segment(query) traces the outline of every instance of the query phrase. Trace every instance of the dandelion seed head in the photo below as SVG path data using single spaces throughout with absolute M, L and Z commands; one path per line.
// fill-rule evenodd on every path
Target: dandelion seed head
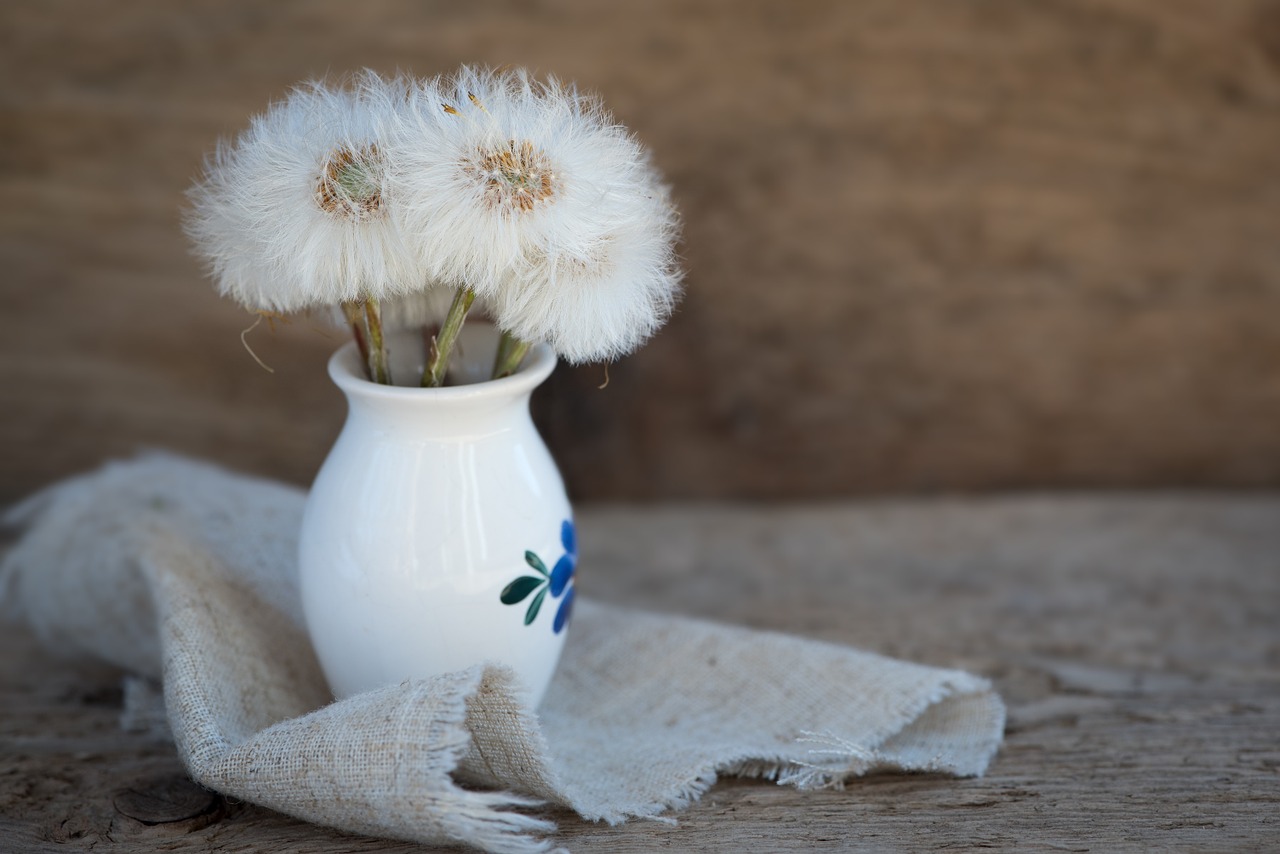
M 185 226 L 221 292 L 253 310 L 293 312 L 370 297 L 384 299 L 421 289 L 430 279 L 390 213 L 396 204 L 388 191 L 385 131 L 405 107 L 414 83 L 406 77 L 387 79 L 368 72 L 339 83 L 303 83 L 259 115 L 233 140 L 221 142 L 190 192 Z
M 666 238 L 661 215 L 655 223 L 647 198 L 653 195 L 652 169 L 642 145 L 593 98 L 554 78 L 539 82 L 521 69 L 497 71 L 464 67 L 451 76 L 423 82 L 393 136 L 394 153 L 389 152 L 391 190 L 402 206 L 396 210 L 434 280 L 471 288 L 479 295 L 511 306 L 522 302 L 530 286 L 515 284 L 525 270 L 542 269 L 532 277 L 554 292 L 553 281 L 588 278 L 559 272 L 587 262 L 612 233 L 640 234 L 647 227 Z M 556 300 L 566 312 L 574 311 L 571 301 Z
M 613 359 L 627 354 L 648 339 L 670 317 L 679 294 L 681 275 L 673 249 L 678 230 L 678 218 L 665 187 L 650 173 L 652 183 L 647 193 L 636 196 L 633 216 L 613 224 L 587 242 L 533 252 L 514 268 L 492 301 L 491 311 L 496 323 L 524 340 L 546 340 L 556 352 L 572 364 Z

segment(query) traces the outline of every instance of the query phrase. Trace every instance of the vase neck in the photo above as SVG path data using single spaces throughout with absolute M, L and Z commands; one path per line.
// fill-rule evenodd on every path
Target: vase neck
M 549 376 L 556 363 L 555 354 L 543 343 L 532 348 L 520 369 L 510 377 L 463 385 L 432 388 L 381 385 L 368 380 L 355 344 L 351 342 L 337 351 L 329 361 L 329 375 L 347 398 L 352 420 L 372 419 L 384 429 L 405 429 L 421 433 L 448 435 L 460 431 L 492 432 L 528 418 L 528 403 L 533 390 Z M 463 329 L 463 351 L 471 361 L 467 373 L 483 375 L 480 365 L 490 366 L 497 344 L 497 331 L 487 325 Z M 400 376 L 412 375 L 412 369 L 400 371 Z M 411 346 L 406 338 L 403 348 Z

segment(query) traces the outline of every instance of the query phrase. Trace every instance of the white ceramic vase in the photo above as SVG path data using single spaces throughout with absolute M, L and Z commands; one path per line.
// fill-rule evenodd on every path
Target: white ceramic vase
M 490 661 L 511 665 L 537 704 L 542 698 L 559 657 L 573 603 L 576 546 L 570 506 L 558 471 L 529 414 L 530 394 L 555 368 L 555 355 L 545 344 L 533 347 L 516 375 L 488 381 L 498 334 L 490 325 L 465 325 L 454 360 L 454 375 L 473 383 L 433 389 L 378 385 L 366 379 L 354 342 L 338 350 L 328 363 L 331 377 L 347 397 L 350 413 L 340 435 L 317 476 L 306 505 L 300 541 L 301 592 L 309 633 L 333 692 L 338 698 L 412 678 L 424 678 Z M 422 344 L 407 337 L 389 339 L 393 380 L 403 382 L 422 375 Z

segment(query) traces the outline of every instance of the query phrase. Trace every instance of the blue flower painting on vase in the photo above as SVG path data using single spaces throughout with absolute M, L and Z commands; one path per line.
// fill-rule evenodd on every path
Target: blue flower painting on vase
M 525 562 L 539 574 L 535 576 L 522 576 L 514 580 L 503 589 L 500 596 L 502 603 L 509 605 L 517 604 L 534 594 L 525 614 L 524 623 L 529 626 L 533 623 L 547 598 L 561 599 L 552 626 L 555 633 L 560 633 L 568 623 L 571 615 L 575 593 L 573 581 L 577 558 L 576 533 L 571 519 L 562 522 L 560 538 L 564 553 L 550 570 L 546 564 L 534 551 L 525 551 Z

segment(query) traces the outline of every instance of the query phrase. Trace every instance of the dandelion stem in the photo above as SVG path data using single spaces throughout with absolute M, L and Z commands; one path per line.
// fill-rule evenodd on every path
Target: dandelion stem
M 499 366 L 505 362 L 511 346 L 515 338 L 504 330 L 500 336 L 491 373 L 491 378 L 498 379 Z
M 523 341 L 504 331 L 501 336 L 492 374 L 493 380 L 509 376 L 516 372 L 531 346 L 530 342 Z
M 372 380 L 376 383 L 390 385 L 391 383 L 388 367 L 387 356 L 379 310 L 378 301 L 372 297 L 366 297 L 363 304 L 363 308 L 366 332 L 368 337 L 368 358 Z
M 440 387 L 443 383 L 453 347 L 471 306 L 475 299 L 475 292 L 468 288 L 460 288 L 456 293 L 438 334 L 432 338 L 428 359 L 423 374 L 421 385 L 425 387 Z
M 351 330 L 362 360 L 365 366 L 367 375 L 371 378 L 373 374 L 368 343 L 365 333 L 361 305 L 353 301 L 344 301 L 340 305 Z

